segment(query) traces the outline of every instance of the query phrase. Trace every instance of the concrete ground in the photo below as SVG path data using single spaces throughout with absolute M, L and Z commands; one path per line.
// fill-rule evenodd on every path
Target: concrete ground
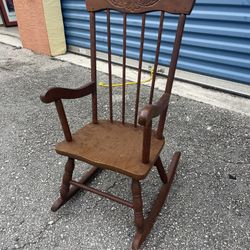
M 1 143 L 0 192 L 0 249 L 85 249 L 89 250 L 130 249 L 134 231 L 132 210 L 89 193 L 81 192 L 56 213 L 50 212 L 50 206 L 58 194 L 64 165 L 66 159 L 56 154 L 53 145 L 63 137 L 54 105 L 44 105 L 38 98 L 49 86 L 77 87 L 90 79 L 90 73 L 88 69 L 34 54 L 24 49 L 17 49 L 0 43 L 0 139 Z M 182 151 L 182 158 L 168 199 L 148 239 L 141 249 L 171 249 L 249 249 L 250 239 L 250 117 L 242 114 L 223 109 L 175 95 L 172 95 L 169 115 L 164 133 L 167 141 L 161 156 L 166 166 L 175 149 Z M 122 195 L 126 199 L 130 198 L 130 179 L 111 172 L 105 171 L 91 183 L 104 191 Z M 91 112 L 90 97 L 64 102 L 69 116 L 69 120 L 73 131 L 91 120 Z M 147 212 L 160 184 L 156 171 L 154 169 L 143 182 L 143 196 Z M 108 94 L 106 88 L 99 88 L 99 112 L 103 118 L 108 114 Z M 127 107 L 128 118 L 132 119 L 135 86 L 129 86 L 127 100 L 130 101 Z M 87 170 L 90 166 L 77 162 L 76 178 Z M 121 89 L 117 88 L 114 92 L 115 106 L 119 109 L 121 101 Z M 146 102 L 146 97 L 149 91 L 149 87 L 143 86 L 141 98 Z M 99 73 L 98 80 L 107 80 L 107 75 Z M 161 95 L 162 91 L 156 91 L 156 98 Z

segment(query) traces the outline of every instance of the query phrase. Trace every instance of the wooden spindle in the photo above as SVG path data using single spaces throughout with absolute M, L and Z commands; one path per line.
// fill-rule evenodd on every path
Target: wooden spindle
M 97 91 L 96 84 L 97 80 L 96 65 L 96 29 L 95 24 L 96 26 L 95 16 L 95 12 L 90 12 L 90 33 L 91 45 L 90 43 L 91 49 L 91 79 L 94 84 L 95 82 L 95 90 L 92 95 L 92 108 L 93 112 L 92 119 L 93 123 L 97 123 L 98 122 L 97 113 Z
M 160 21 L 159 25 L 158 34 L 157 46 L 156 50 L 154 66 L 154 73 L 153 73 L 151 89 L 150 95 L 149 104 L 152 104 L 153 100 L 154 90 L 155 85 L 156 77 L 158 66 L 159 57 L 161 42 L 162 34 L 163 30 L 164 18 L 164 13 L 165 12 L 161 11 Z
M 123 83 L 122 92 L 122 122 L 124 125 L 125 121 L 125 100 L 126 96 L 125 94 L 126 88 L 125 89 L 126 78 L 126 43 L 127 25 L 127 13 L 124 13 L 123 16 L 124 20 L 123 21 L 123 68 L 122 85 Z
M 145 37 L 145 29 L 146 15 L 145 12 L 142 16 L 142 21 L 141 36 L 140 51 L 139 62 L 138 71 L 137 88 L 136 100 L 135 111 L 135 115 L 134 126 L 137 127 L 138 110 L 139 106 L 140 93 L 141 79 L 142 62 L 143 58 L 144 39 Z
M 165 91 L 165 93 L 171 94 L 172 87 L 176 69 L 178 57 L 179 55 L 180 47 L 183 34 L 186 17 L 186 15 L 182 14 L 181 14 L 179 18 L 178 28 L 177 29 L 175 41 L 172 55 L 171 62 L 168 75 L 167 83 Z
M 113 122 L 113 110 L 112 89 L 112 66 L 111 59 L 112 61 L 111 42 L 111 28 L 110 15 L 110 11 L 108 8 L 107 13 L 107 37 L 108 55 L 108 62 L 109 86 L 109 99 L 110 117 L 110 122 Z
M 70 142 L 71 140 L 72 142 L 72 137 L 68 123 L 67 119 L 62 102 L 61 100 L 59 100 L 55 101 L 56 108 L 59 116 L 59 117 L 62 127 L 65 137 L 66 141 Z
M 179 18 L 178 26 L 175 39 L 171 61 L 168 76 L 165 92 L 171 95 L 172 87 L 176 69 L 178 57 L 179 55 L 180 47 L 183 34 L 183 32 L 185 24 L 186 16 L 185 14 L 181 14 Z M 160 117 L 160 118 L 156 136 L 158 139 L 162 139 L 163 132 L 168 108 L 165 109 Z
M 159 156 L 154 165 L 156 166 L 161 179 L 163 183 L 167 183 L 168 181 L 167 175 L 161 160 L 160 156 Z

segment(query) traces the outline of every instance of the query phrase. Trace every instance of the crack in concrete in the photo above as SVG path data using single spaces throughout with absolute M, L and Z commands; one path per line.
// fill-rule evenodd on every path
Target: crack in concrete
M 1 66 L 0 65 L 0 69 L 7 71 L 11 71 L 11 69 L 7 67 Z
M 48 229 L 50 227 L 53 225 L 54 225 L 63 217 L 61 216 L 55 220 L 52 224 L 46 224 L 34 238 L 35 238 L 37 239 L 33 241 L 29 241 L 25 243 L 21 246 L 16 247 L 13 249 L 23 249 L 28 246 L 36 244 L 38 244 L 41 240 L 45 239 L 42 237 L 43 235 Z
M 117 182 L 118 181 L 114 181 L 112 185 L 111 185 L 105 190 L 106 192 L 109 191 L 116 186 Z M 102 201 L 105 197 L 103 197 L 101 196 L 99 200 L 95 202 L 95 203 L 92 208 L 95 208 L 98 204 L 98 203 Z M 127 179 L 128 178 L 124 177 L 120 180 L 121 183 L 122 181 Z

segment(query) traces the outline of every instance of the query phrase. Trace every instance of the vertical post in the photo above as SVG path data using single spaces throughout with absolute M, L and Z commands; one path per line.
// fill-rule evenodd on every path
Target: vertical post
M 59 116 L 60 121 L 62 126 L 66 141 L 70 142 L 71 140 L 72 142 L 72 137 L 68 123 L 64 109 L 63 105 L 61 100 L 56 100 L 58 101 L 55 101 L 56 108 Z
M 186 16 L 185 14 L 181 14 L 179 18 L 178 26 L 177 30 L 176 35 L 174 46 L 172 56 L 169 70 L 167 82 L 165 92 L 169 94 L 170 96 L 171 92 L 173 83 L 176 69 L 178 59 L 180 48 L 182 38 L 185 24 Z
M 146 164 L 149 162 L 150 158 L 151 139 L 152 125 L 152 120 L 150 123 L 145 125 L 143 132 L 143 144 L 142 157 L 142 161 L 145 165 Z
M 125 12 L 123 15 L 123 67 L 122 86 L 122 122 L 124 125 L 125 121 L 125 96 L 126 98 L 125 92 L 126 74 L 126 44 L 127 22 L 127 15 Z
M 185 24 L 186 16 L 185 14 L 181 14 L 179 18 L 178 26 L 175 39 L 173 51 L 171 59 L 167 82 L 165 90 L 165 93 L 167 93 L 170 95 L 171 95 L 172 87 L 174 79 L 177 63 L 178 58 L 180 49 L 181 42 L 183 34 Z M 158 139 L 162 139 L 165 122 L 168 108 L 166 108 L 160 117 L 159 123 L 156 136 Z
M 136 102 L 135 109 L 135 113 L 134 126 L 137 127 L 138 110 L 139 106 L 140 93 L 141 79 L 142 62 L 143 58 L 144 39 L 145 37 L 145 30 L 146 14 L 143 14 L 142 19 L 141 37 L 140 51 L 139 62 L 138 72 L 137 87 Z
M 155 84 L 157 71 L 158 67 L 158 63 L 160 50 L 162 34 L 163 30 L 164 18 L 164 13 L 165 12 L 161 11 L 160 22 L 159 24 L 158 35 L 157 45 L 155 58 L 154 67 L 154 71 L 152 81 L 151 90 L 150 95 L 149 104 L 152 104 L 153 99 L 154 91 Z
M 90 36 L 91 54 L 91 80 L 95 85 L 95 90 L 92 95 L 92 113 L 93 111 L 92 120 L 94 124 L 95 122 L 95 125 L 98 121 L 97 114 L 97 89 L 96 85 L 97 79 L 96 74 L 96 30 L 95 23 L 96 25 L 95 18 L 95 12 L 90 12 Z
M 110 11 L 108 8 L 107 13 L 107 37 L 108 55 L 108 63 L 109 81 L 109 98 L 110 116 L 110 122 L 113 122 L 113 109 L 112 92 L 112 74 L 111 51 L 111 30 L 110 15 Z

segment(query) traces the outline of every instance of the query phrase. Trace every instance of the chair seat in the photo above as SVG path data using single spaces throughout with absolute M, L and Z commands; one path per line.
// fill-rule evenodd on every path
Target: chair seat
M 152 136 L 151 144 L 150 161 L 148 164 L 142 164 L 142 157 L 143 128 L 139 127 L 135 128 L 132 124 L 123 124 L 120 122 L 99 121 L 98 124 L 89 123 L 72 135 L 73 140 L 70 142 L 64 141 L 56 145 L 56 153 L 80 160 L 101 168 L 107 169 L 124 174 L 138 180 L 145 178 L 157 159 L 164 145 L 165 139 L 160 140 Z

